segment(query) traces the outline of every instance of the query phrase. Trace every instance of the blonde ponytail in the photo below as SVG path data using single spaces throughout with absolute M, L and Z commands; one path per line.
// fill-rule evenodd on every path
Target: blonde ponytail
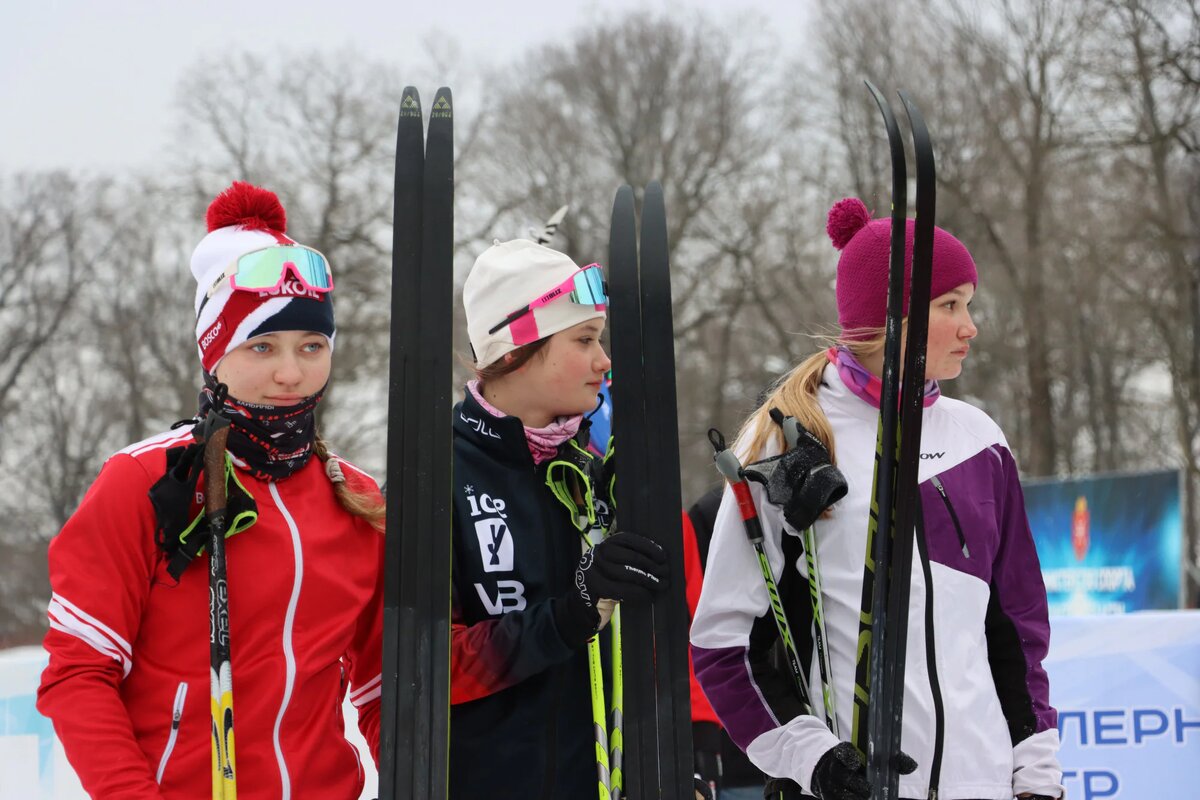
M 746 451 L 739 454 L 744 464 L 761 459 L 769 452 L 782 452 L 786 447 L 780 427 L 770 418 L 770 409 L 777 408 L 786 416 L 792 416 L 823 443 L 829 451 L 831 460 L 836 464 L 836 453 L 831 425 L 817 399 L 817 393 L 829 358 L 827 349 L 823 349 L 806 358 L 775 383 L 764 402 L 743 422 L 738 434 L 738 441 L 748 442 Z M 855 330 L 855 339 L 827 339 L 831 345 L 845 347 L 860 361 L 882 349 L 884 340 L 884 329 Z

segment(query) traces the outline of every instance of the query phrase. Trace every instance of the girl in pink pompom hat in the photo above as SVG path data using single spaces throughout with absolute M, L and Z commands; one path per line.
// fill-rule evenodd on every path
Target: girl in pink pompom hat
M 968 308 L 979 283 L 974 259 L 961 240 L 935 227 L 919 484 L 918 565 L 914 565 L 908 640 L 902 740 L 909 762 L 901 768 L 900 798 L 1058 798 L 1063 796 L 1057 723 L 1042 662 L 1048 651 L 1049 631 L 1046 593 L 1026 516 L 1015 461 L 1002 431 L 981 409 L 940 394 L 939 383 L 959 376 L 977 331 Z M 820 572 L 830 684 L 811 691 L 815 712 L 797 705 L 789 672 L 777 670 L 770 656 L 770 603 L 753 547 L 749 546 L 733 494 L 728 489 L 714 527 L 703 589 L 690 635 L 696 676 L 731 737 L 764 773 L 791 782 L 782 796 L 868 798 L 862 760 L 847 740 L 852 730 L 859 621 L 879 412 L 890 245 L 890 219 L 874 219 L 860 199 L 848 198 L 833 204 L 826 230 L 839 255 L 835 298 L 841 331 L 833 347 L 812 354 L 777 382 L 759 409 L 744 421 L 735 449 L 743 464 L 770 458 L 785 450 L 780 428 L 769 416 L 774 408 L 797 419 L 823 446 L 823 459 L 842 472 L 849 491 L 833 504 L 802 515 L 769 502 L 765 487 L 750 483 L 764 531 L 767 554 L 791 620 L 791 629 L 807 635 L 813 620 L 800 529 L 813 529 Z M 904 314 L 908 312 L 914 221 L 906 224 Z M 833 695 L 834 725 L 827 726 L 821 701 L 824 690 Z M 812 641 L 797 642 L 801 658 L 814 668 Z M 800 448 L 784 456 L 779 470 Z

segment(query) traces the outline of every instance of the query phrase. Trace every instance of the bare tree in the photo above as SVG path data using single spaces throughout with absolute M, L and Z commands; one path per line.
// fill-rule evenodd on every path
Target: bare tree
M 1122 179 L 1120 191 L 1112 194 L 1120 213 L 1114 216 L 1115 250 L 1127 241 L 1136 247 L 1114 270 L 1114 278 L 1127 299 L 1139 307 L 1150 322 L 1160 359 L 1169 374 L 1177 439 L 1174 449 L 1186 474 L 1189 546 L 1193 584 L 1200 585 L 1195 565 L 1200 557 L 1200 538 L 1197 533 L 1196 504 L 1200 497 L 1200 236 L 1196 233 L 1200 215 L 1200 48 L 1200 6 L 1193 0 L 1107 0 L 1103 27 L 1114 47 L 1094 60 L 1104 80 L 1100 93 L 1114 118 L 1110 133 Z
M 0 351 L 0 427 L 13 406 L 13 394 L 26 368 L 60 329 L 72 309 L 81 285 L 89 279 L 93 266 L 110 245 L 109 237 L 90 238 L 89 233 L 105 223 L 107 215 L 103 205 L 104 184 L 86 185 L 62 173 L 14 177 L 6 180 L 0 210 L 0 339 L 6 343 Z

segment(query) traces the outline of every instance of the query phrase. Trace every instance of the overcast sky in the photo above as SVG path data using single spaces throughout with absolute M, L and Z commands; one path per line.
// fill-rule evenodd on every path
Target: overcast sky
M 721 19 L 749 8 L 760 12 L 782 40 L 797 40 L 807 0 L 606 0 L 602 3 L 570 0 L 339 0 L 335 2 L 263 0 L 184 2 L 137 0 L 10 0 L 0 12 L 4 43 L 0 60 L 0 172 L 14 172 L 62 167 L 117 171 L 160 163 L 171 131 L 175 85 L 184 70 L 199 59 L 248 50 L 267 56 L 274 50 L 315 48 L 331 51 L 346 48 L 405 67 L 431 32 L 448 32 L 474 58 L 501 64 L 531 45 L 557 38 L 614 10 L 640 8 L 677 13 L 703 8 Z

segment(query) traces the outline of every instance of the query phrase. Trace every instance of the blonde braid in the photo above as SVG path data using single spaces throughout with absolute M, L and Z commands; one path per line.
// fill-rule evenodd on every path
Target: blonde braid
M 384 530 L 386 514 L 386 502 L 373 495 L 353 490 L 346 481 L 339 458 L 331 455 L 327 444 L 317 431 L 314 441 L 314 453 L 325 465 L 325 471 L 331 482 L 340 505 L 350 514 L 365 520 L 380 532 Z

